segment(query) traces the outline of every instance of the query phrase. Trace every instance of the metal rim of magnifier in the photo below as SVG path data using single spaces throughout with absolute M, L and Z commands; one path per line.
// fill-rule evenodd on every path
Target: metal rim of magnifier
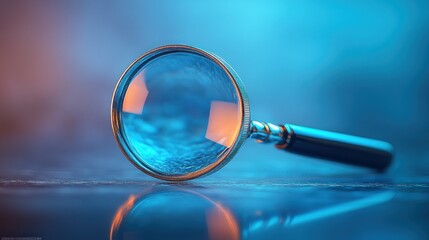
M 202 176 L 208 175 L 213 173 L 220 169 L 230 161 L 247 138 L 250 132 L 250 113 L 248 97 L 245 90 L 242 82 L 237 73 L 221 58 L 213 54 L 197 48 L 184 45 L 166 45 L 154 49 L 144 54 L 130 64 L 120 78 L 115 88 L 112 99 L 111 106 L 111 124 L 114 135 L 119 146 L 122 152 L 133 165 L 145 173 L 153 177 L 164 180 L 173 181 L 180 181 L 193 179 Z M 213 163 L 203 168 L 193 172 L 181 175 L 169 175 L 156 171 L 144 163 L 144 159 L 139 159 L 127 142 L 122 127 L 122 118 L 120 112 L 122 106 L 125 93 L 133 77 L 149 62 L 162 55 L 180 52 L 195 54 L 207 58 L 212 61 L 223 69 L 233 84 L 238 96 L 239 100 L 241 115 L 242 119 L 240 129 L 233 146 L 225 149 L 220 158 Z

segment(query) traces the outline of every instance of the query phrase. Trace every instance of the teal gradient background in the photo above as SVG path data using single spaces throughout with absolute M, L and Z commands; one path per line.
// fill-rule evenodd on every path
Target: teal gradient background
M 225 207 L 236 217 L 242 231 L 259 228 L 255 239 L 428 239 L 429 111 L 429 2 L 396 0 L 368 1 L 175 1 L 171 0 L 149 1 L 17 1 L 0 0 L 0 237 L 42 237 L 46 239 L 107 239 L 114 214 L 134 196 L 143 196 L 150 188 L 192 190 Z M 212 52 L 226 60 L 242 78 L 249 96 L 252 119 L 274 123 L 288 123 L 388 141 L 395 147 L 395 162 L 385 174 L 377 175 L 368 170 L 286 153 L 271 146 L 248 140 L 231 162 L 220 171 L 207 177 L 180 184 L 166 183 L 143 174 L 127 161 L 116 144 L 110 125 L 110 102 L 116 83 L 129 64 L 148 50 L 165 44 L 186 44 Z M 292 229 L 280 227 L 274 230 L 265 227 L 275 216 L 303 216 L 317 218 L 325 214 L 331 217 Z M 349 213 L 339 213 L 346 207 L 357 208 L 362 199 L 376 200 L 379 192 L 393 198 Z M 180 201 L 166 206 L 165 210 L 180 208 Z M 196 215 L 205 217 L 205 209 L 191 209 Z
M 127 162 L 118 149 L 110 130 L 109 115 L 110 99 L 117 80 L 128 65 L 146 51 L 161 45 L 177 43 L 199 47 L 217 54 L 233 66 L 244 82 L 250 98 L 252 119 L 277 123 L 289 123 L 390 141 L 395 147 L 397 156 L 390 173 L 394 175 L 427 175 L 429 171 L 428 152 L 429 114 L 429 59 L 428 4 L 424 1 L 357 1 L 345 3 L 341 1 L 275 1 L 268 3 L 253 1 L 235 2 L 165 1 L 148 2 L 144 1 L 84 1 L 62 2 L 3 1 L 1 9 L 0 104 L 1 115 L 0 134 L 1 175 L 7 177 L 20 176 L 43 172 L 61 172 L 62 176 L 80 174 L 84 177 L 105 176 L 103 171 L 112 172 L 108 177 L 145 178 Z M 351 168 L 296 156 L 277 151 L 270 146 L 259 145 L 248 141 L 226 171 L 237 171 L 257 177 L 310 174 L 314 175 L 361 171 Z

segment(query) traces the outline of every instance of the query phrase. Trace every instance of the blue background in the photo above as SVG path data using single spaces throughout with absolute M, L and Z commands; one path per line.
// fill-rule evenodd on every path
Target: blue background
M 204 2 L 200 1 L 101 1 L 43 2 L 3 1 L 0 11 L 1 45 L 0 66 L 0 107 L 1 115 L 0 134 L 1 176 L 8 178 L 19 176 L 33 177 L 42 173 L 48 176 L 76 178 L 146 178 L 125 160 L 111 135 L 109 109 L 111 97 L 116 83 L 128 64 L 145 52 L 160 45 L 180 43 L 199 47 L 217 54 L 229 62 L 242 78 L 250 98 L 252 119 L 276 123 L 289 123 L 385 140 L 392 143 L 396 150 L 395 162 L 389 173 L 393 176 L 427 175 L 429 170 L 428 134 L 429 130 L 429 51 L 428 4 L 424 1 L 274 1 L 265 3 L 257 1 Z M 259 145 L 249 140 L 232 162 L 223 171 L 209 177 L 214 179 L 225 176 L 236 178 L 315 175 L 356 172 L 361 170 L 284 153 L 269 146 Z

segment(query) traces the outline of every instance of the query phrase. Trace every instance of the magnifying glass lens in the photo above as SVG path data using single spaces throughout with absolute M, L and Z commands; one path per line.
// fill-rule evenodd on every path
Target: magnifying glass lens
M 242 111 L 240 103 L 239 94 L 227 72 L 217 63 L 207 57 L 192 52 L 172 52 L 158 55 L 149 60 L 135 63 L 140 65 L 129 76 L 125 84 L 122 104 L 119 108 L 119 117 L 124 140 L 133 156 L 135 164 L 142 166 L 152 172 L 158 174 L 171 176 L 188 174 L 204 169 L 223 157 L 234 144 L 240 131 L 242 119 Z

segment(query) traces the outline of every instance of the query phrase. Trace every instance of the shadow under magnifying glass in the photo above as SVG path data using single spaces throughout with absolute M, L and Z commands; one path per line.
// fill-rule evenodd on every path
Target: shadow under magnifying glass
M 189 185 L 167 185 L 163 184 L 153 186 L 138 195 L 131 195 L 125 203 L 119 207 L 111 224 L 110 235 L 111 240 L 122 239 L 126 240 L 145 239 L 209 239 L 213 240 L 246 239 L 261 236 L 268 239 L 279 238 L 279 233 L 293 226 L 314 221 L 383 203 L 393 198 L 393 192 L 381 189 L 366 189 L 359 192 L 342 189 L 298 188 L 282 188 L 255 186 L 250 189 L 246 187 L 237 190 L 231 187 L 208 188 Z

